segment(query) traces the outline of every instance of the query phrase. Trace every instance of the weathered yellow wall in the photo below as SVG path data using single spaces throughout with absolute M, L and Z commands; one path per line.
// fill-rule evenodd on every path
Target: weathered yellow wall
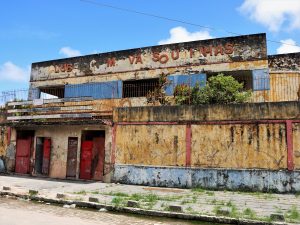
M 113 118 L 114 122 L 131 122 L 164 121 L 208 121 L 231 120 L 249 120 L 284 119 L 299 119 L 300 115 L 300 104 L 299 100 L 294 102 L 266 103 L 233 104 L 220 105 L 222 104 L 195 106 L 182 106 L 146 107 L 118 108 L 114 109 Z
M 239 125 L 192 125 L 192 134 L 191 163 L 192 167 L 211 168 L 233 168 L 237 169 L 256 168 L 276 170 L 287 168 L 287 152 L 285 124 L 241 124 Z M 186 128 L 184 125 L 119 125 L 117 129 L 116 140 L 116 164 L 123 164 L 146 165 L 165 166 L 185 166 L 186 154 L 185 136 Z
M 298 120 L 300 113 L 300 102 L 283 102 L 279 103 L 266 103 L 244 104 L 197 106 L 179 106 L 119 108 L 114 110 L 114 121 L 117 125 L 116 144 L 116 164 L 125 164 L 169 166 L 176 165 L 174 161 L 174 155 L 180 156 L 177 165 L 185 167 L 186 141 L 186 124 L 192 121 L 191 165 L 194 167 L 236 168 L 237 169 L 256 168 L 276 170 L 281 169 L 287 169 L 287 152 L 286 129 L 285 120 Z M 294 123 L 293 128 L 294 158 L 295 168 L 300 170 L 300 123 Z M 179 122 L 180 125 L 159 125 L 153 124 L 158 121 L 166 123 L 171 122 Z M 174 151 L 174 136 L 178 136 L 179 152 Z M 146 122 L 142 125 L 133 124 Z M 154 123 L 145 125 L 148 122 Z
M 299 98 L 298 94 L 300 90 L 300 73 L 271 73 L 270 78 L 271 89 L 270 94 L 270 100 L 275 102 L 276 101 L 295 101 L 299 100 Z
M 149 126 L 145 125 L 133 125 L 129 126 L 118 126 L 116 134 L 116 164 L 137 164 L 144 165 L 167 166 L 184 166 L 186 159 L 186 152 L 185 139 L 186 127 L 183 125 L 153 125 Z
M 294 123 L 293 126 L 293 145 L 294 157 L 294 161 L 295 169 L 300 169 L 300 123 Z
M 298 72 L 271 72 L 270 75 L 270 90 L 260 91 L 254 91 L 250 100 L 250 102 L 268 102 L 291 101 L 298 101 L 300 98 L 300 73 Z
M 7 140 L 7 127 L 1 126 L 0 127 L 0 157 L 3 156 L 4 156 L 6 155 L 7 143 L 8 145 Z
M 205 168 L 209 167 L 226 168 L 255 168 L 276 169 L 287 168 L 287 153 L 285 128 L 284 124 L 246 124 L 242 125 L 192 125 L 192 166 Z

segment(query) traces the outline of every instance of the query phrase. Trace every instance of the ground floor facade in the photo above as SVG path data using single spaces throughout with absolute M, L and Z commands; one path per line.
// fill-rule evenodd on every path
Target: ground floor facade
M 19 174 L 65 179 L 78 179 L 155 186 L 187 188 L 198 187 L 213 189 L 248 190 L 284 192 L 300 192 L 300 107 L 299 102 L 282 102 L 280 103 L 256 103 L 225 105 L 199 106 L 173 106 L 116 108 L 113 113 L 113 118 L 111 124 L 108 120 L 72 122 L 67 124 L 63 122 L 20 124 L 8 127 L 6 131 L 7 144 L 5 162 L 7 171 Z
M 17 127 L 11 129 L 10 146 L 15 146 L 7 150 L 16 152 L 9 152 L 9 155 L 13 155 L 16 157 L 9 159 L 15 162 L 10 169 L 19 174 L 29 174 L 35 176 L 48 176 L 52 178 L 71 179 L 98 180 L 103 181 L 107 172 L 110 170 L 110 157 L 111 135 L 111 128 L 104 125 L 71 125 L 67 126 L 59 125 L 51 125 L 47 126 Z

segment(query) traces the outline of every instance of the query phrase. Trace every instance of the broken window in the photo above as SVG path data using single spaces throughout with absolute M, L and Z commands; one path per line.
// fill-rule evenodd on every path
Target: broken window
M 49 87 L 45 87 L 39 88 L 41 93 L 40 94 L 40 98 L 45 99 L 60 98 L 64 98 L 65 91 L 65 87 L 63 86 L 53 86 Z
M 159 85 L 159 79 L 157 78 L 155 79 L 148 79 L 129 81 L 124 81 L 123 84 L 123 98 L 138 97 L 145 97 L 150 91 L 154 91 Z
M 229 72 L 211 73 L 208 74 L 208 80 L 210 76 L 215 76 L 221 73 L 225 75 L 226 76 L 231 76 L 240 83 L 243 83 L 243 89 L 246 90 L 253 90 L 253 84 L 252 71 L 231 71 Z

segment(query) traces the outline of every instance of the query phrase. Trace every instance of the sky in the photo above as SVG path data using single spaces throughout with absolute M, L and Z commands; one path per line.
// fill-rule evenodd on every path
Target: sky
M 29 85 L 29 80 L 31 63 L 69 57 L 119 50 L 163 44 L 222 37 L 237 36 L 232 33 L 242 34 L 267 33 L 267 40 L 268 54 L 276 54 L 294 52 L 300 52 L 300 0 L 227 0 L 223 1 L 217 0 L 202 1 L 196 0 L 174 0 L 170 1 L 154 0 L 148 1 L 142 0 L 27 0 L 0 0 L 0 96 L 3 91 L 27 89 Z M 105 4 L 147 13 L 195 24 L 191 25 L 157 18 L 101 6 L 97 3 Z

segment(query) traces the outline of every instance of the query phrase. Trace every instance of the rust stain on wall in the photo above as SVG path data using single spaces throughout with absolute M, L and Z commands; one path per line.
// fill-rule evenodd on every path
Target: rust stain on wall
M 144 125 L 118 126 L 117 130 L 116 151 L 116 164 L 130 164 L 164 166 L 184 166 L 186 161 L 185 150 L 185 126 L 180 125 L 176 126 L 169 125 L 165 126 L 159 125 L 150 126 Z
M 254 168 L 277 169 L 283 169 L 287 167 L 287 150 L 285 136 L 285 124 L 247 124 L 245 125 L 192 125 L 192 131 L 193 135 L 192 140 L 192 166 L 206 168 L 212 167 L 221 168 Z
M 294 163 L 295 169 L 300 170 L 300 123 L 294 123 L 293 126 L 293 143 L 294 159 Z

